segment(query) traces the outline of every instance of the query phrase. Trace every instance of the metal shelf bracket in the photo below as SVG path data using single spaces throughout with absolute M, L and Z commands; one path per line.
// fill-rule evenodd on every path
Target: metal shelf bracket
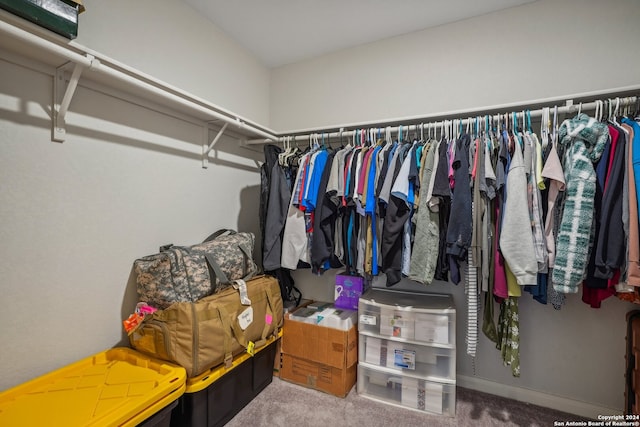
M 67 72 L 73 63 L 66 63 L 56 69 L 53 87 L 54 95 L 53 117 L 52 126 L 52 141 L 59 142 L 64 142 L 66 135 L 66 124 L 65 120 L 68 109 L 76 89 L 82 72 L 85 67 L 78 63 L 73 64 L 73 70 L 68 83 L 66 77 Z
M 209 144 L 209 128 L 205 124 L 204 131 L 204 139 L 203 150 L 202 167 L 204 168 L 208 168 L 208 159 L 210 151 L 211 151 L 224 133 L 228 125 L 229 124 L 225 122 L 216 135 L 213 140 Z

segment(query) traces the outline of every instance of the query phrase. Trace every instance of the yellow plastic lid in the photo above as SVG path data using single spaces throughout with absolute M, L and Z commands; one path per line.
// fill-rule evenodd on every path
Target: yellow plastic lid
M 151 416 L 181 396 L 186 388 L 186 372 L 184 368 L 171 365 L 150 358 L 129 348 L 114 348 L 97 354 L 0 393 L 0 426 L 59 426 L 63 427 L 80 426 L 134 426 Z

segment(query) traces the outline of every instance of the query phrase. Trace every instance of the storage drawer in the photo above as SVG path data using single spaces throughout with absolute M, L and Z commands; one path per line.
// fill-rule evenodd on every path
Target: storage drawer
M 437 294 L 417 294 L 409 292 L 389 291 L 373 289 L 365 293 L 359 301 L 358 331 L 385 337 L 394 337 L 418 343 L 424 343 L 451 347 L 455 346 L 455 310 L 451 295 Z
M 414 376 L 434 381 L 455 382 L 455 370 L 456 366 L 454 349 L 436 347 L 380 338 L 361 333 L 359 343 L 359 361 L 366 364 L 393 369 Z
M 426 412 L 451 416 L 455 416 L 455 385 L 430 381 L 400 374 L 384 368 L 372 369 L 359 363 L 358 370 L 358 380 L 357 391 L 359 395 L 386 403 L 411 409 Z

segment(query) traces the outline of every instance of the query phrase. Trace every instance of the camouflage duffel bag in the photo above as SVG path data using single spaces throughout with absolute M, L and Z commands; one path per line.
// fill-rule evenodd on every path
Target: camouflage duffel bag
M 169 245 L 162 247 L 160 253 L 143 257 L 134 261 L 134 265 L 139 301 L 164 310 L 174 302 L 194 302 L 204 297 L 223 290 L 239 279 L 248 280 L 256 274 L 258 269 L 252 257 L 255 238 L 252 233 L 227 230 L 220 230 L 207 238 L 203 243 L 191 246 L 177 246 Z

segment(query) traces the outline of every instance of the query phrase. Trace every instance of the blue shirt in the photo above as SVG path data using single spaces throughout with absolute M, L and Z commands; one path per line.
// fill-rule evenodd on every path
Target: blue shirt
M 308 213 L 314 211 L 317 204 L 320 183 L 328 157 L 328 152 L 325 150 L 321 150 L 315 158 L 313 169 L 307 183 L 307 188 L 305 191 L 305 196 L 302 201 L 302 204 Z

